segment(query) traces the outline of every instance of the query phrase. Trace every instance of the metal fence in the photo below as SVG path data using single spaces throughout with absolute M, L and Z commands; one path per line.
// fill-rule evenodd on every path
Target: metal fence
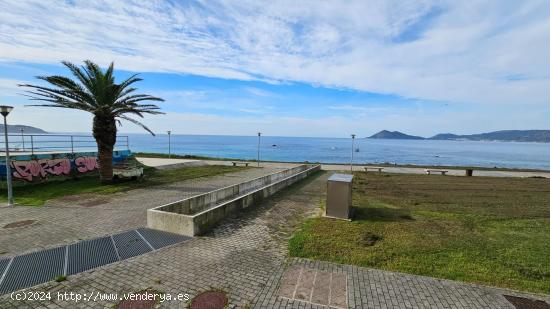
M 97 151 L 97 144 L 92 135 L 70 135 L 48 134 L 8 134 L 9 143 L 8 143 L 10 152 L 14 154 L 19 153 L 28 153 L 32 155 L 39 153 L 64 152 L 68 152 L 72 153 L 77 152 L 88 152 Z M 117 136 L 117 140 L 115 145 L 115 149 L 120 150 L 129 150 L 129 136 Z M 5 152 L 5 145 L 3 142 L 0 151 Z

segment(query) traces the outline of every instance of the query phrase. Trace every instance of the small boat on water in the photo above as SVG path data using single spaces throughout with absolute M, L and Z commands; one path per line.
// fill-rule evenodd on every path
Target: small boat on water
M 355 152 L 360 152 L 360 150 L 361 149 L 357 148 L 356 147 Z

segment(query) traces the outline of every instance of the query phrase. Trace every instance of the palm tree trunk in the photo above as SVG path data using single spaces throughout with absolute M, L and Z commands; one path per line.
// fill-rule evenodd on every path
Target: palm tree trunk
M 110 115 L 95 114 L 93 121 L 93 134 L 98 146 L 98 156 L 100 180 L 103 183 L 112 183 L 113 171 L 112 162 L 114 145 L 116 142 L 116 135 L 117 131 L 115 119 Z
M 113 147 L 105 146 L 100 146 L 98 142 L 98 151 L 99 171 L 100 181 L 103 183 L 108 183 L 112 182 L 113 172 L 112 160 L 113 156 Z

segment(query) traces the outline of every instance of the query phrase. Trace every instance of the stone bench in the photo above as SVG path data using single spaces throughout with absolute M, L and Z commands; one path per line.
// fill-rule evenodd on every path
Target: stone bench
M 440 173 L 442 175 L 446 175 L 447 171 L 448 172 L 447 170 L 435 169 L 425 169 L 426 174 L 430 175 L 432 173 Z
M 232 164 L 234 167 L 240 165 L 245 165 L 243 166 L 248 167 L 249 163 L 250 164 L 249 162 L 245 162 L 233 161 Z
M 380 173 L 381 173 L 384 168 L 385 167 L 381 167 L 367 166 L 369 167 L 364 167 L 365 173 L 368 173 L 369 170 L 377 170 L 379 174 Z

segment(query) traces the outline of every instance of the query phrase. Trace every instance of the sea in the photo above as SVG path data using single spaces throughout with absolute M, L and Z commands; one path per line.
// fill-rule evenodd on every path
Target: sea
M 550 143 L 483 141 L 412 140 L 399 140 L 356 138 L 352 144 L 352 138 L 289 137 L 262 136 L 258 142 L 258 136 L 185 135 L 171 134 L 169 151 L 168 135 L 128 134 L 130 147 L 133 152 L 149 152 L 184 155 L 191 155 L 252 160 L 257 158 L 259 141 L 260 160 L 292 162 L 313 162 L 349 164 L 352 159 L 355 164 L 379 163 L 426 165 L 465 166 L 542 169 L 550 170 Z

